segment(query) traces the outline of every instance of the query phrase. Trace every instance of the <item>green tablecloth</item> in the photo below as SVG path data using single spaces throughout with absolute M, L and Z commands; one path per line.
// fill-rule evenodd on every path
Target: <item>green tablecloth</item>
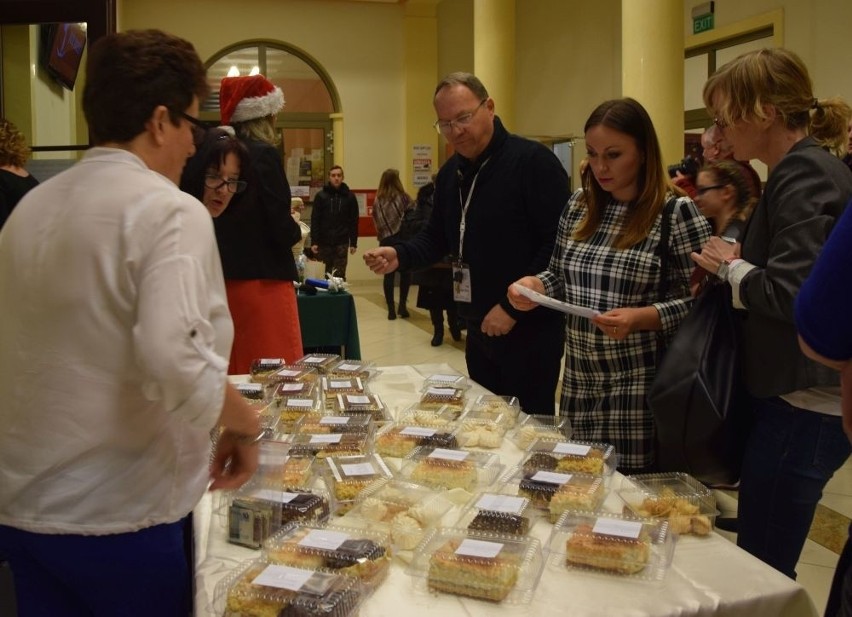
M 321 291 L 314 295 L 297 294 L 298 307 L 303 345 L 304 349 L 333 347 L 338 348 L 345 359 L 361 359 L 360 343 L 354 299 L 348 292 L 330 293 Z

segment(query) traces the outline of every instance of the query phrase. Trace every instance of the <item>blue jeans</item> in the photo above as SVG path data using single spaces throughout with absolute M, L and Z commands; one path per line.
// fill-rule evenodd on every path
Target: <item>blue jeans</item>
M 153 615 L 168 617 L 186 617 L 191 613 L 192 593 L 191 569 L 188 563 L 184 543 L 184 520 L 175 523 L 153 526 L 136 532 L 98 536 L 38 534 L 0 525 L 0 552 L 9 560 L 15 583 L 19 617 L 147 617 Z
M 738 545 L 742 548 L 791 578 L 796 579 L 795 567 L 808 534 L 823 488 L 836 470 L 845 462 L 852 448 L 842 428 L 841 418 L 800 409 L 777 397 L 754 400 L 755 422 L 748 440 L 742 468 L 738 513 Z

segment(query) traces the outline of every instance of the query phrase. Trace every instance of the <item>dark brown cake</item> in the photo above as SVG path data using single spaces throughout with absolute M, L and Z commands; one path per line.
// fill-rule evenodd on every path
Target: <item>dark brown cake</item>
M 529 520 L 525 517 L 520 515 L 488 510 L 480 510 L 476 516 L 468 526 L 468 530 L 474 530 L 523 535 L 527 533 L 529 526 Z

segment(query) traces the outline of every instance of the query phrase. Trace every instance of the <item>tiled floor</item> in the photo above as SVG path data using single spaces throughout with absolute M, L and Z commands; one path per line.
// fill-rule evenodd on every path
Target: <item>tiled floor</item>
M 453 342 L 447 331 L 443 345 L 431 348 L 432 327 L 428 312 L 414 307 L 417 287 L 412 288 L 409 304 L 410 318 L 389 321 L 381 286 L 381 279 L 377 277 L 374 281 L 356 281 L 350 290 L 355 298 L 361 342 L 362 357 L 379 365 L 434 363 L 444 362 L 465 373 L 464 342 Z M 852 513 L 852 459 L 839 471 L 827 486 L 810 535 L 797 566 L 798 580 L 807 590 L 820 611 L 824 608 L 839 552 L 843 545 Z M 736 491 L 717 492 L 720 509 L 724 515 L 736 512 Z M 734 534 L 720 532 L 734 542 Z

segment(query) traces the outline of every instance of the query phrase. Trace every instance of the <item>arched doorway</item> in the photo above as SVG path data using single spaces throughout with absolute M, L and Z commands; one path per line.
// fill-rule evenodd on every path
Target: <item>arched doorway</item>
M 334 159 L 335 134 L 342 129 L 340 98 L 330 77 L 316 60 L 302 50 L 282 42 L 263 40 L 252 40 L 236 43 L 213 55 L 206 63 L 211 95 L 202 105 L 201 119 L 214 121 L 219 119 L 219 85 L 223 77 L 230 75 L 247 75 L 259 72 L 283 90 L 286 103 L 284 110 L 278 117 L 277 125 L 282 137 L 282 154 L 286 174 L 295 196 L 300 196 L 307 202 L 312 201 L 313 196 L 322 186 Z M 338 153 L 339 161 L 343 153 Z

